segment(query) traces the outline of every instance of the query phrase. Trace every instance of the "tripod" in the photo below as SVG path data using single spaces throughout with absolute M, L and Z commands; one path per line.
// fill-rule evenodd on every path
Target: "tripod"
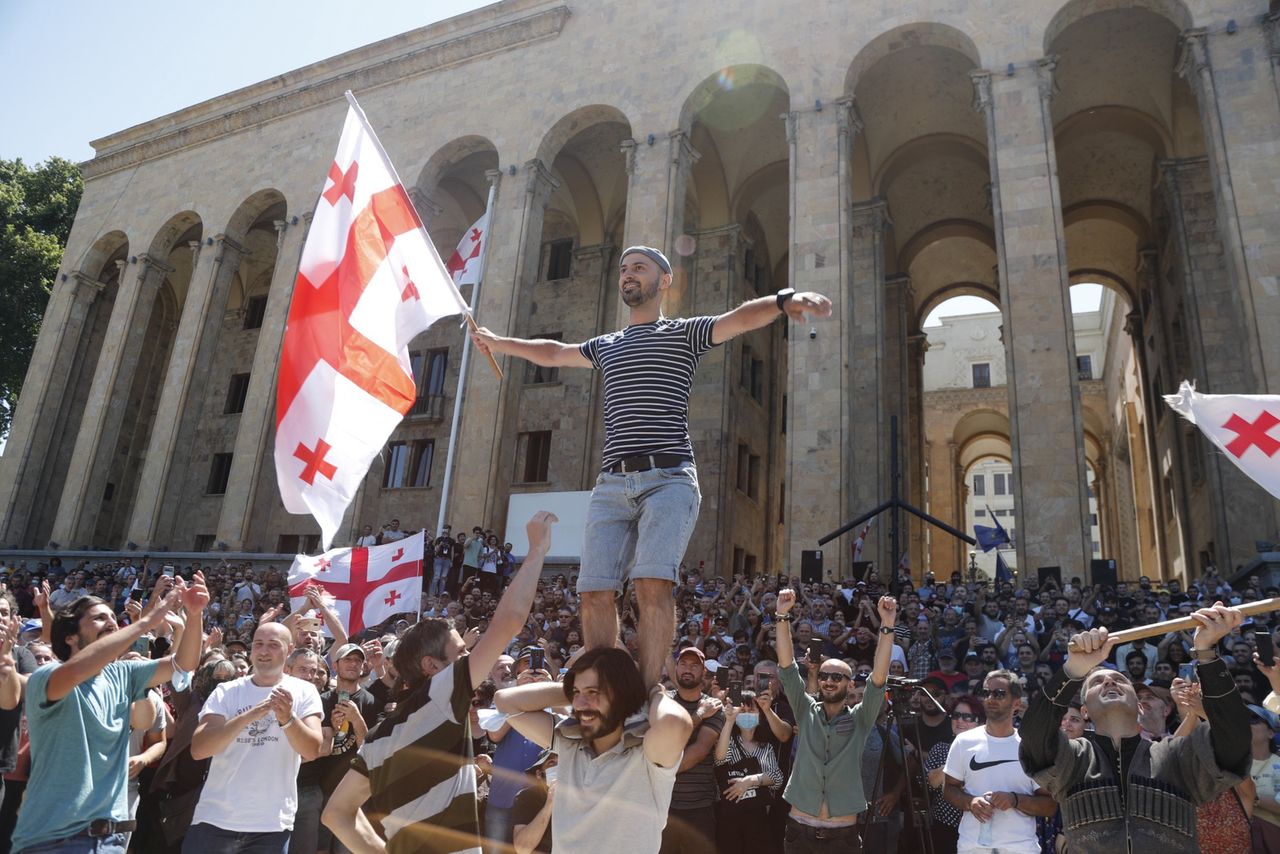
M 905 729 L 910 726 L 913 745 L 923 745 L 920 729 L 921 715 L 910 708 L 910 698 L 918 690 L 931 702 L 938 706 L 937 701 L 921 688 L 917 680 L 889 677 L 886 687 L 891 694 L 886 718 L 889 725 L 882 733 L 883 744 L 872 795 L 883 792 L 886 755 L 891 748 L 886 737 L 896 733 L 897 756 L 902 757 L 902 771 L 905 783 L 905 796 L 904 815 L 909 813 L 916 844 L 912 851 L 933 854 L 933 840 L 930 828 L 932 816 L 928 784 L 918 785 L 919 793 L 915 792 L 918 783 L 907 762 Z M 920 760 L 922 770 L 924 758 L 922 754 Z
M 899 555 L 900 533 L 899 527 L 900 511 L 905 511 L 919 518 L 928 524 L 940 529 L 970 545 L 976 545 L 976 540 L 961 531 L 902 500 L 899 491 L 900 472 L 898 446 L 898 420 L 896 415 L 890 418 L 891 492 L 889 499 L 822 537 L 817 544 L 821 546 L 864 523 L 868 520 L 887 510 L 891 510 L 890 521 L 891 553 L 895 556 Z M 888 588 L 896 595 L 899 589 L 896 567 Z

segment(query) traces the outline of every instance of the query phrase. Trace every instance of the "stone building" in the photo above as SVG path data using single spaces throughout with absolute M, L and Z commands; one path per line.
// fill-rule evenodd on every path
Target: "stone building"
M 697 376 L 692 421 L 705 505 L 687 557 L 716 569 L 797 567 L 800 550 L 888 494 L 890 418 L 903 424 L 904 493 L 917 503 L 944 447 L 927 446 L 921 391 L 922 318 L 954 293 L 983 294 L 1001 305 L 1008 382 L 992 406 L 1008 440 L 1020 526 L 1019 565 L 1083 567 L 1089 555 L 1085 459 L 1095 452 L 1104 494 L 1146 484 L 1146 493 L 1111 502 L 1133 555 L 1121 572 L 1178 573 L 1242 561 L 1277 528 L 1275 505 L 1161 407 L 1159 396 L 1190 376 L 1206 391 L 1280 392 L 1280 343 L 1269 333 L 1280 314 L 1280 36 L 1277 11 L 1261 0 L 1088 0 L 711 3 L 510 0 L 340 55 L 95 141 L 81 204 L 0 468 L 0 546 L 291 551 L 316 533 L 313 521 L 282 512 L 270 462 L 275 367 L 300 249 L 337 140 L 348 88 L 358 95 L 441 247 L 451 247 L 497 185 L 493 245 L 476 315 L 495 331 L 580 339 L 623 323 L 614 276 L 619 248 L 637 241 L 664 245 L 680 265 L 669 314 L 718 312 L 786 285 L 830 294 L 837 311 L 815 334 L 777 324 L 708 354 Z M 599 378 L 588 372 L 543 373 L 512 364 L 502 382 L 473 361 L 466 394 L 451 521 L 501 526 L 510 494 L 591 487 L 600 451 Z M 460 347 L 456 328 L 440 324 L 414 348 L 424 366 L 423 400 L 397 432 L 357 502 L 355 522 L 433 523 Z M 1130 386 L 1137 404 L 1100 408 L 1092 426 L 1077 373 L 1067 287 L 1087 278 L 1121 294 L 1133 372 L 1113 378 Z M 882 525 L 870 545 L 880 562 L 890 559 Z M 849 566 L 844 546 L 827 563 L 833 573 Z

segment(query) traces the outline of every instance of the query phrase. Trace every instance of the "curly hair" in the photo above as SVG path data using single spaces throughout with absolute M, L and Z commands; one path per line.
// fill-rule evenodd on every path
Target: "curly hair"
M 86 595 L 78 598 L 58 611 L 53 618 L 51 626 L 52 651 L 59 660 L 65 662 L 71 657 L 72 651 L 68 643 L 70 637 L 78 635 L 82 616 L 95 606 L 108 604 L 98 596 Z

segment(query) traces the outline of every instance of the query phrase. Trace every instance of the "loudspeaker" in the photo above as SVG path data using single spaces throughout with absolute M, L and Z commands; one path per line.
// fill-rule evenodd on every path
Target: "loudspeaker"
M 1115 559 L 1092 559 L 1091 564 L 1091 582 L 1093 586 L 1108 585 L 1114 588 L 1117 582 L 1117 567 Z
M 870 561 L 858 561 L 852 564 L 852 571 L 855 582 L 866 582 L 867 573 L 872 569 L 874 564 Z
M 1042 566 L 1037 569 L 1039 584 L 1043 590 L 1047 579 L 1052 578 L 1057 584 L 1060 590 L 1062 586 L 1061 566 Z
M 801 579 L 803 583 L 820 583 L 824 580 L 823 567 L 823 550 L 802 550 Z

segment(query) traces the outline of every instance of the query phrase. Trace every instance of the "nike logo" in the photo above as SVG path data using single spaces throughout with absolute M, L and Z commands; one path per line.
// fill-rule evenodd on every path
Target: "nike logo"
M 982 770 L 1006 763 L 1019 761 L 1016 759 L 1012 759 L 998 760 L 986 762 L 978 762 L 975 757 L 971 757 L 969 765 L 970 769 L 974 771 Z

